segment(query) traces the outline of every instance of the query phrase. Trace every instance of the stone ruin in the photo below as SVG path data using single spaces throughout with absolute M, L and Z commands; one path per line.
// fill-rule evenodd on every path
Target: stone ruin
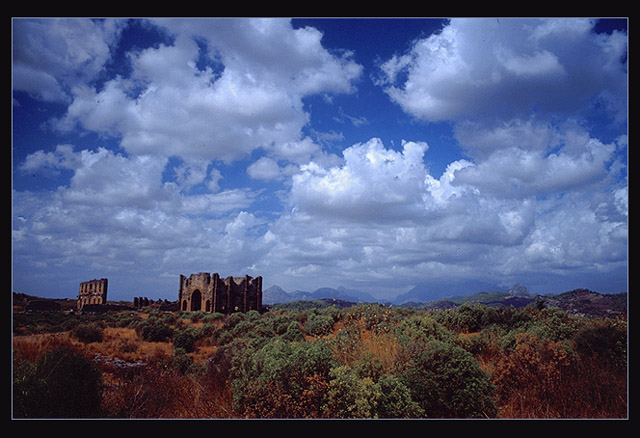
M 92 304 L 106 304 L 107 300 L 107 295 L 108 281 L 105 277 L 101 279 L 94 279 L 90 281 L 81 282 L 80 284 L 77 307 L 80 311 L 85 305 Z
M 181 311 L 201 311 L 209 313 L 219 312 L 225 314 L 236 312 L 241 312 L 245 313 L 251 310 L 262 312 L 262 276 L 254 278 L 247 275 L 243 277 L 236 277 L 230 276 L 224 279 L 220 278 L 219 273 L 199 273 L 188 276 L 180 275 L 180 281 L 178 303 Z

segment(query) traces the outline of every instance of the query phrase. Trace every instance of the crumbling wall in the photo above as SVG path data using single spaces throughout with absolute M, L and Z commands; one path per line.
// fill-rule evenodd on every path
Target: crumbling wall
M 219 274 L 199 273 L 188 276 L 180 275 L 179 295 L 178 300 L 180 311 L 202 311 L 208 313 L 217 312 L 225 314 L 236 312 L 245 312 L 252 310 L 262 311 L 262 277 L 253 278 L 247 275 L 243 277 L 228 277 L 224 279 L 220 278 Z
M 77 306 L 80 311 L 86 304 L 106 304 L 107 298 L 108 281 L 105 277 L 101 279 L 94 279 L 90 281 L 81 282 L 79 287 L 78 302 Z

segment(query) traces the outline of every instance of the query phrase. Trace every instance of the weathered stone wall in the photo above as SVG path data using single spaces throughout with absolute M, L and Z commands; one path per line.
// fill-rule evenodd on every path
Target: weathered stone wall
M 108 280 L 105 278 L 97 280 L 97 279 L 80 283 L 77 306 L 80 311 L 85 304 L 106 304 L 107 298 Z
M 227 314 L 235 312 L 245 312 L 252 310 L 262 311 L 262 277 L 253 278 L 249 276 L 220 278 L 219 274 L 199 273 L 188 276 L 180 275 L 179 295 L 178 300 L 181 311 L 201 311 L 209 313 L 216 312 Z

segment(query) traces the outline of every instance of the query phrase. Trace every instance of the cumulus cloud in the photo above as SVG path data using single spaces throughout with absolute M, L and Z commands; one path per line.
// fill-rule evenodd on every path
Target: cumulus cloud
M 612 160 L 616 147 L 612 144 L 607 145 L 586 135 L 579 138 L 580 143 L 566 142 L 558 149 L 551 153 L 541 150 L 514 147 L 498 149 L 488 157 L 477 164 L 466 168 L 457 173 L 457 181 L 462 184 L 470 184 L 489 194 L 507 197 L 525 197 L 557 193 L 579 188 L 583 189 L 594 183 L 601 182 L 608 174 L 607 164 Z
M 606 96 L 607 106 L 617 112 L 626 110 L 625 70 L 619 62 L 626 50 L 626 36 L 615 32 L 610 35 L 599 35 L 592 32 L 593 23 L 585 19 L 532 20 L 526 19 L 453 19 L 441 32 L 417 41 L 406 55 L 395 56 L 382 64 L 382 84 L 389 97 L 408 113 L 419 119 L 428 121 L 527 117 L 533 112 L 552 112 L 567 114 L 584 109 L 590 100 Z
M 248 213 L 259 192 L 238 186 L 221 188 L 224 177 L 218 166 L 249 158 L 254 150 L 262 149 L 264 157 L 246 170 L 253 179 L 281 179 L 299 171 L 297 166 L 313 158 L 322 164 L 340 160 L 301 134 L 310 117 L 303 107 L 302 98 L 315 93 L 353 93 L 353 81 L 361 75 L 362 67 L 353 61 L 351 52 L 331 53 L 321 45 L 322 34 L 314 28 L 293 29 L 290 20 L 198 19 L 194 20 L 157 20 L 151 25 L 166 31 L 164 42 L 145 48 L 134 48 L 123 55 L 127 65 L 115 75 L 108 71 L 114 60 L 118 37 L 127 20 L 14 20 L 13 90 L 28 92 L 35 99 L 66 103 L 66 112 L 51 124 L 63 133 L 94 132 L 118 140 L 119 149 L 79 149 L 63 144 L 52 151 L 42 150 L 29 154 L 16 170 L 35 175 L 71 173 L 68 184 L 46 193 L 14 192 L 16 253 L 22 267 L 37 264 L 44 270 L 67 264 L 68 271 L 109 260 L 109 268 L 121 276 L 130 270 L 172 271 L 181 267 L 206 270 L 215 254 L 224 254 L 216 269 L 234 271 L 251 267 L 253 259 L 263 253 L 250 240 L 269 241 L 264 221 Z
M 276 161 L 270 158 L 266 157 L 262 157 L 248 167 L 247 172 L 249 176 L 255 179 L 266 180 L 279 179 L 281 176 L 281 170 Z
M 413 217 L 421 212 L 425 173 L 423 157 L 428 147 L 427 143 L 403 142 L 403 152 L 386 149 L 380 139 L 374 138 L 363 144 L 357 144 L 343 151 L 344 165 L 339 167 L 326 168 L 314 162 L 301 166 L 301 173 L 294 176 L 291 194 L 292 202 L 301 209 L 335 217 L 345 217 L 364 220 L 400 220 Z
M 53 102 L 69 102 L 69 89 L 95 79 L 111 56 L 110 51 L 120 33 L 123 22 L 115 20 L 38 19 L 18 19 L 13 21 L 13 86 L 15 90 L 25 91 L 42 100 Z
M 68 186 L 61 186 L 51 192 L 13 192 L 14 223 L 13 227 L 14 257 L 19 261 L 21 275 L 27 275 L 22 269 L 31 266 L 46 272 L 61 266 L 67 271 L 91 269 L 110 273 L 116 279 L 146 270 L 156 274 L 167 272 L 177 275 L 176 269 L 186 268 L 189 262 L 201 269 L 211 269 L 203 264 L 218 253 L 225 253 L 227 268 L 232 269 L 239 264 L 250 265 L 246 249 L 255 235 L 250 231 L 261 223 L 254 216 L 246 211 L 256 199 L 256 193 L 242 188 L 218 190 L 214 193 L 184 193 L 176 183 L 163 181 L 163 175 L 168 163 L 167 158 L 148 156 L 125 156 L 106 149 L 74 151 L 68 144 L 56 148 L 55 153 L 36 152 L 27 156 L 21 171 L 38 172 L 71 168 L 73 175 Z M 217 179 L 215 170 L 210 179 Z
M 175 37 L 173 45 L 161 45 L 130 54 L 132 77 L 117 77 L 107 82 L 101 90 L 90 87 L 78 87 L 73 90 L 73 102 L 58 126 L 67 129 L 79 124 L 86 129 L 122 136 L 121 146 L 130 154 L 160 154 L 190 159 L 233 161 L 245 157 L 255 149 L 273 150 L 279 156 L 285 148 L 294 158 L 309 154 L 309 143 L 301 138 L 301 129 L 309 122 L 309 115 L 303 110 L 302 97 L 319 92 L 353 92 L 351 81 L 360 75 L 361 67 L 347 56 L 337 57 L 330 54 L 320 45 L 321 35 L 315 28 L 293 29 L 287 20 L 238 20 L 232 19 L 210 20 L 191 20 L 158 20 L 158 24 L 166 27 Z M 209 65 L 199 69 L 196 61 L 204 56 L 217 66 L 215 70 Z
M 270 252 L 260 266 L 266 273 L 279 266 L 293 266 L 278 276 L 292 283 L 308 281 L 340 282 L 341 273 L 347 271 L 369 290 L 401 290 L 401 285 L 414 284 L 425 279 L 470 279 L 506 284 L 539 271 L 559 275 L 567 269 L 588 272 L 597 263 L 603 271 L 622 268 L 626 245 L 625 187 L 612 188 L 607 164 L 615 146 L 603 144 L 583 133 L 567 136 L 556 154 L 545 156 L 543 151 L 502 149 L 480 163 L 463 160 L 452 162 L 440 176 L 431 175 L 424 164 L 428 149 L 427 143 L 404 142 L 402 151 L 388 149 L 377 138 L 345 148 L 343 163 L 335 166 L 322 166 L 313 162 L 301 167 L 301 172 L 293 177 L 288 215 L 281 216 L 269 230 Z
M 81 159 L 73 151 L 73 145 L 58 145 L 54 152 L 47 152 L 40 150 L 27 156 L 25 161 L 19 165 L 19 170 L 26 172 L 36 171 L 41 172 L 50 172 L 56 174 L 63 169 L 75 169 L 81 165 Z
M 421 245 L 414 268 L 421 266 L 431 273 L 446 272 L 453 276 L 471 274 L 464 268 L 472 266 L 505 278 L 535 272 L 561 273 L 571 269 L 588 271 L 596 266 L 603 271 L 623 269 L 627 229 L 625 211 L 626 182 L 619 178 L 627 172 L 620 156 L 625 154 L 626 136 L 606 143 L 589 132 L 587 119 L 597 114 L 613 125 L 626 122 L 626 36 L 620 33 L 596 34 L 591 21 L 569 19 L 551 20 L 453 19 L 438 33 L 416 41 L 406 53 L 394 56 L 381 64 L 381 86 L 393 102 L 414 118 L 426 122 L 449 121 L 460 144 L 468 158 L 451 162 L 441 177 L 425 174 L 424 220 L 402 236 L 420 236 Z M 450 247 L 440 248 L 438 241 L 455 245 L 460 251 L 454 255 Z M 370 244 L 369 248 L 389 248 Z M 383 251 L 387 260 L 394 259 Z

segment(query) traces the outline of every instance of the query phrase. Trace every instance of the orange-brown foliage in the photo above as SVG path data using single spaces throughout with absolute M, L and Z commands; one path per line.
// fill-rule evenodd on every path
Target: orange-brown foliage
M 517 334 L 515 351 L 498 358 L 494 372 L 494 382 L 497 388 L 497 397 L 500 408 L 500 416 L 504 418 L 621 418 L 626 416 L 626 375 L 614 371 L 600 362 L 571 355 L 562 343 L 538 338 L 530 334 Z

